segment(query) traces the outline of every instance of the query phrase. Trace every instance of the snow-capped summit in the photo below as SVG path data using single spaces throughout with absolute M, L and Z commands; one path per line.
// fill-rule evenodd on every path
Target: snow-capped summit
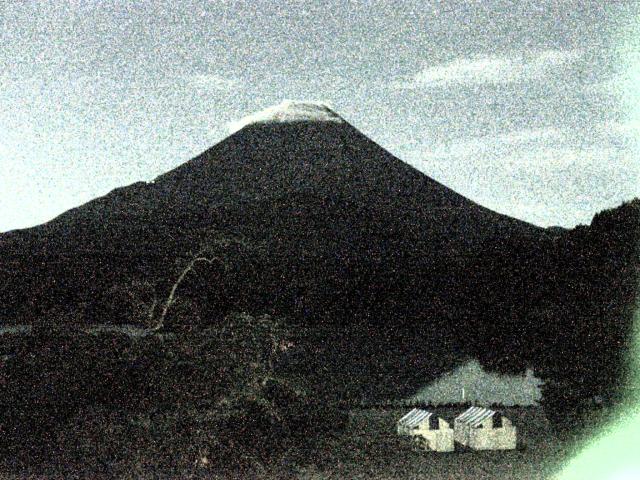
M 344 123 L 344 121 L 338 114 L 333 111 L 327 103 L 314 101 L 304 101 L 284 100 L 280 104 L 269 107 L 261 111 L 252 114 L 229 124 L 229 129 L 233 132 L 237 131 L 248 125 L 255 124 L 284 123 L 290 123 L 304 121 L 312 121 L 325 122 Z

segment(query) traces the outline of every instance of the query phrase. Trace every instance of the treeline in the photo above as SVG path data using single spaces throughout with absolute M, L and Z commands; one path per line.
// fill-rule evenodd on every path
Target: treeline
M 506 405 L 502 403 L 493 403 L 487 404 L 471 402 L 472 401 L 458 402 L 434 403 L 412 400 L 399 400 L 397 401 L 369 402 L 367 401 L 345 403 L 340 405 L 343 408 L 347 408 L 351 410 L 360 410 L 379 409 L 383 410 L 410 409 L 417 408 L 429 410 L 446 408 L 447 409 L 456 409 L 465 410 L 472 406 L 479 406 L 491 409 L 498 410 L 521 408 L 536 408 L 536 406 L 528 405 L 522 405 L 512 404 Z
M 639 290 L 640 266 L 640 199 L 636 199 L 617 208 L 597 213 L 590 226 L 579 226 L 570 230 L 552 229 L 544 242 L 528 242 L 524 239 L 497 242 L 476 269 L 485 272 L 486 284 L 482 287 L 487 301 L 477 310 L 478 326 L 474 344 L 475 354 L 489 369 L 507 372 L 533 366 L 544 383 L 542 404 L 553 425 L 561 429 L 576 429 L 594 408 L 604 407 L 620 402 L 629 377 L 628 367 L 633 336 L 633 319 Z
M 307 394 L 303 381 L 278 374 L 285 350 L 292 348 L 283 323 L 273 317 L 233 314 L 207 328 L 177 329 L 132 336 L 116 332 L 88 333 L 76 330 L 34 330 L 31 335 L 4 336 L 2 340 L 3 362 L 0 372 L 0 397 L 3 405 L 0 415 L 0 450 L 3 464 L 36 469 L 88 469 L 95 472 L 147 472 L 155 469 L 178 475 L 235 471 L 248 473 L 278 462 L 289 450 L 310 448 L 325 435 L 341 429 L 346 417 L 338 408 L 318 402 Z
M 344 409 L 324 401 L 332 394 L 355 407 L 354 398 L 403 398 L 459 364 L 460 358 L 475 357 L 492 371 L 521 372 L 531 365 L 545 382 L 543 404 L 555 426 L 597 401 L 601 404 L 615 402 L 624 379 L 638 277 L 640 200 L 597 215 L 590 226 L 536 235 L 498 236 L 461 255 L 426 255 L 413 267 L 414 258 L 370 262 L 363 246 L 361 258 L 329 254 L 335 269 L 327 271 L 312 257 L 301 263 L 293 249 L 286 259 L 243 242 L 224 242 L 203 234 L 180 249 L 157 242 L 165 250 L 157 257 L 119 257 L 92 269 L 79 257 L 60 270 L 38 260 L 32 270 L 11 270 L 7 283 L 29 300 L 7 294 L 33 315 L 34 332 L 20 340 L 2 336 L 0 398 L 5 405 L 0 422 L 0 446 L 8 462 L 27 454 L 26 465 L 38 456 L 46 463 L 77 451 L 81 462 L 94 462 L 99 469 L 128 464 L 175 464 L 173 468 L 189 468 L 206 458 L 206 469 L 267 463 L 296 445 L 315 441 L 344 423 Z M 113 332 L 93 335 L 76 330 L 85 323 L 135 323 L 148 327 L 148 334 L 135 337 Z M 204 253 L 215 263 L 202 262 L 179 282 L 194 257 L 183 252 L 199 251 L 207 242 L 215 248 Z M 292 322 L 288 325 L 273 318 L 224 313 L 238 311 L 282 311 Z M 288 277 L 267 269 L 286 260 Z M 171 291 L 178 283 L 178 301 L 167 303 Z M 38 298 L 56 299 L 57 305 L 38 304 Z M 298 327 L 301 346 L 289 330 Z M 98 444 L 100 436 L 112 440 Z
M 593 406 L 613 405 L 622 401 L 630 379 L 629 368 L 634 338 L 634 316 L 640 289 L 640 199 L 636 199 L 617 208 L 598 213 L 594 218 L 590 227 L 579 227 L 569 232 L 559 240 L 554 260 L 557 274 L 551 285 L 557 302 L 540 310 L 539 314 L 547 319 L 548 330 L 539 339 L 546 344 L 549 353 L 541 358 L 541 375 L 546 382 L 543 391 L 544 406 L 556 424 L 575 423 L 575 416 L 588 415 Z

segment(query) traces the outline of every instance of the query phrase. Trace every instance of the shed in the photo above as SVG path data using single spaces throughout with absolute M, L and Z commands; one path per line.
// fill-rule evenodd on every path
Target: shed
M 397 426 L 398 434 L 412 436 L 420 441 L 418 443 L 426 449 L 441 452 L 449 452 L 454 450 L 454 433 L 448 422 L 439 417 L 432 412 L 420 409 L 413 409 L 399 420 Z
M 454 419 L 454 437 L 455 441 L 465 446 L 475 450 L 507 450 L 516 448 L 516 444 L 517 432 L 511 421 L 498 412 L 483 407 L 473 406 Z

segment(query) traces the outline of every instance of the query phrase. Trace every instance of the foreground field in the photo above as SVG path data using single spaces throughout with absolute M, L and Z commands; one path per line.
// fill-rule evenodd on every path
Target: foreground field
M 439 453 L 416 450 L 408 439 L 395 435 L 395 423 L 406 410 L 371 410 L 351 411 L 349 427 L 344 434 L 334 439 L 320 455 L 312 468 L 300 469 L 295 477 L 302 479 L 435 479 L 490 479 L 495 480 L 518 479 L 546 479 L 555 472 L 569 453 L 569 445 L 560 441 L 549 428 L 549 424 L 540 408 L 505 409 L 505 414 L 512 419 L 518 429 L 519 447 L 516 451 L 496 452 L 469 452 Z M 452 419 L 460 410 L 436 409 L 437 413 L 447 419 Z
M 540 408 L 511 408 L 502 410 L 518 429 L 519 446 L 515 451 L 480 452 L 458 451 L 450 453 L 437 453 L 417 449 L 407 437 L 401 437 L 396 434 L 396 422 L 408 409 L 370 409 L 349 411 L 346 429 L 329 437 L 311 450 L 294 449 L 269 465 L 256 465 L 250 471 L 236 472 L 222 471 L 200 461 L 187 452 L 198 453 L 200 444 L 191 444 L 170 453 L 160 448 L 144 453 L 132 451 L 131 456 L 118 463 L 98 458 L 100 454 L 96 449 L 94 461 L 72 465 L 63 459 L 74 452 L 60 452 L 61 458 L 48 458 L 41 467 L 25 464 L 12 466 L 11 457 L 0 469 L 0 479 L 15 479 L 117 478 L 126 479 L 186 478 L 197 479 L 289 479 L 293 480 L 356 479 L 370 480 L 383 479 L 457 479 L 466 480 L 547 479 L 563 465 L 569 457 L 574 443 L 557 439 Z M 189 462 L 173 462 L 183 467 L 166 469 L 158 459 L 166 455 L 171 457 L 187 455 Z M 450 420 L 460 413 L 460 409 L 434 409 L 443 418 Z M 175 438 L 184 433 L 177 427 L 164 433 Z M 96 437 L 96 446 L 109 439 Z M 209 454 L 215 456 L 218 452 L 210 449 Z M 105 423 L 109 419 L 101 417 Z

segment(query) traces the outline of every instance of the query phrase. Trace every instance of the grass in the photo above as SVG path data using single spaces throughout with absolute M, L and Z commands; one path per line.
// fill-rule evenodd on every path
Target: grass
M 502 480 L 511 479 L 544 479 L 555 473 L 573 451 L 574 441 L 560 439 L 553 433 L 540 407 L 524 407 L 500 409 L 518 428 L 519 445 L 517 450 L 486 452 L 457 451 L 450 453 L 431 452 L 417 449 L 408 437 L 401 437 L 396 434 L 396 422 L 408 410 L 396 408 L 355 409 L 350 411 L 347 428 L 326 438 L 320 446 L 308 451 L 292 449 L 284 459 L 242 474 L 223 473 L 206 467 L 194 466 L 189 451 L 198 451 L 198 445 L 191 445 L 184 451 L 179 449 L 169 453 L 174 463 L 184 465 L 177 470 L 165 471 L 152 451 L 141 451 L 137 457 L 132 456 L 127 464 L 95 465 L 68 465 L 64 473 L 56 472 L 53 464 L 49 472 L 31 468 L 20 468 L 18 474 L 9 464 L 0 469 L 0 478 L 82 478 L 195 478 L 210 479 L 233 478 L 322 480 L 327 479 L 438 479 L 480 479 Z M 462 410 L 451 408 L 434 408 L 435 413 L 450 421 Z M 164 453 L 159 449 L 156 454 Z
M 570 443 L 559 440 L 553 433 L 540 407 L 506 409 L 505 413 L 514 423 L 518 429 L 519 445 L 516 451 L 463 452 L 443 453 L 422 451 L 413 446 L 409 438 L 395 435 L 396 422 L 407 409 L 378 409 L 354 411 L 350 413 L 349 426 L 345 433 L 332 439 L 317 456 L 314 466 L 297 470 L 293 478 L 306 479 L 425 479 L 490 479 L 495 480 L 518 479 L 544 479 L 555 473 L 571 450 Z M 458 409 L 433 409 L 445 419 L 452 420 Z

